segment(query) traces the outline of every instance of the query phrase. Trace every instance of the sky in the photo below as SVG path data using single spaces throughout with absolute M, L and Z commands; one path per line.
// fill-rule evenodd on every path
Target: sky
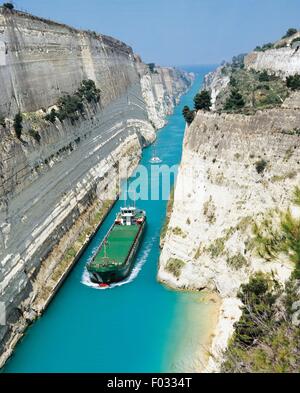
M 15 7 L 37 15 L 71 25 L 78 28 L 95 31 L 115 37 L 130 45 L 136 53 L 140 54 L 145 62 L 154 62 L 161 65 L 184 65 L 217 64 L 225 60 L 229 60 L 235 55 L 253 50 L 255 46 L 274 41 L 280 38 L 286 31 L 290 27 L 300 28 L 300 0 L 14 0 Z

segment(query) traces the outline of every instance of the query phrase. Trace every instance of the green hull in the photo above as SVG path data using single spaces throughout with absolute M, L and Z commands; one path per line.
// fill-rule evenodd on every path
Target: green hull
M 137 224 L 126 227 L 115 224 L 112 227 L 98 250 L 91 263 L 88 264 L 87 268 L 92 282 L 102 284 L 110 284 L 124 280 L 130 273 L 134 264 L 135 256 L 141 242 L 146 225 L 146 220 L 141 224 Z

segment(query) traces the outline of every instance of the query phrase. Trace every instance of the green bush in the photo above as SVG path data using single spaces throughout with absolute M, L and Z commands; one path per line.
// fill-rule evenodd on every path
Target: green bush
M 259 321 L 267 321 L 271 319 L 274 314 L 273 306 L 279 294 L 279 285 L 276 280 L 261 273 L 257 273 L 251 277 L 248 284 L 242 284 L 237 297 L 243 302 L 242 315 L 239 321 L 235 325 L 235 330 L 234 339 L 237 345 L 244 345 L 248 346 L 252 345 L 255 339 L 263 333 L 263 324 L 260 324 Z
M 300 90 L 300 74 L 295 74 L 295 75 L 287 77 L 286 82 L 287 87 L 294 91 L 296 90 Z
M 23 118 L 22 114 L 20 112 L 16 114 L 14 120 L 14 127 L 17 138 L 20 139 L 21 137 L 23 126 L 22 124 Z
M 203 110 L 210 111 L 211 103 L 211 95 L 209 91 L 205 90 L 203 90 L 194 97 L 194 102 L 196 111 L 197 110 Z
M 259 73 L 259 77 L 258 78 L 260 82 L 268 82 L 272 80 L 272 78 L 265 69 L 264 71 L 263 71 Z
M 271 49 L 272 49 L 274 48 L 274 44 L 272 43 L 268 43 L 266 44 L 262 45 L 264 46 L 258 46 L 253 50 L 256 51 L 265 51 Z
M 292 36 L 298 32 L 299 31 L 295 28 L 289 28 L 286 33 L 282 38 L 283 39 L 288 38 Z
M 183 109 L 182 113 L 184 118 L 188 125 L 189 125 L 193 122 L 195 115 L 193 111 L 192 112 L 188 106 L 185 106 Z
M 58 115 L 55 109 L 54 108 L 49 112 L 51 113 L 49 113 L 45 116 L 45 120 L 52 122 L 50 123 L 55 123 L 57 115 Z
M 41 137 L 39 133 L 40 132 L 35 131 L 37 130 L 30 129 L 28 132 L 29 135 L 36 140 L 36 142 L 40 143 Z
M 101 93 L 100 89 L 97 89 L 97 88 L 94 81 L 89 79 L 90 80 L 83 80 L 78 90 L 78 95 L 82 98 L 80 99 L 85 99 L 89 102 L 95 102 L 95 103 L 100 101 L 100 93 Z
M 173 274 L 176 278 L 179 278 L 181 274 L 182 269 L 186 263 L 181 260 L 177 259 L 169 259 L 166 265 L 166 269 L 169 273 Z
M 0 124 L 4 129 L 6 126 L 5 117 L 4 116 L 0 114 Z
M 256 170 L 258 174 L 259 174 L 263 173 L 267 166 L 267 162 L 263 159 L 258 161 L 255 163 Z
M 234 269 L 238 270 L 248 265 L 248 262 L 246 258 L 240 253 L 239 253 L 235 255 L 227 258 L 227 264 Z
M 68 119 L 73 123 L 78 120 L 84 113 L 84 101 L 96 103 L 100 101 L 100 97 L 101 91 L 96 86 L 94 80 L 84 80 L 80 85 L 79 89 L 72 95 L 68 94 L 60 98 L 57 104 L 59 110 L 52 109 L 50 113 L 45 116 L 46 120 L 54 123 L 57 117 L 61 121 Z
M 224 106 L 224 110 L 227 111 L 233 111 L 241 109 L 245 106 L 245 102 L 242 95 L 241 95 L 237 89 L 232 89 L 231 93 L 229 97 L 226 101 Z
M 14 9 L 14 5 L 11 3 L 3 3 L 3 7 L 7 9 L 12 10 Z

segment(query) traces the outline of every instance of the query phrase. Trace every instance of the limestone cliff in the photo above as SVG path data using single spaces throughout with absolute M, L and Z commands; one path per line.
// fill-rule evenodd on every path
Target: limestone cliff
M 64 25 L 31 16 L 27 14 L 0 8 L 0 114 L 2 118 L 0 128 L 0 301 L 6 308 L 6 325 L 0 327 L 0 366 L 11 353 L 13 346 L 28 324 L 43 308 L 53 289 L 70 265 L 70 250 L 79 237 L 87 230 L 89 235 L 97 217 L 102 217 L 98 213 L 105 205 L 104 193 L 109 189 L 117 190 L 121 159 L 127 158 L 129 172 L 122 174 L 127 177 L 137 165 L 143 146 L 155 140 L 155 129 L 163 125 L 167 114 L 171 112 L 178 97 L 188 89 L 193 77 L 183 72 L 156 67 L 156 73 L 152 77 L 148 66 L 144 65 L 128 46 L 112 38 L 90 32 L 80 31 Z M 46 112 L 57 104 L 62 95 L 74 94 L 83 80 L 92 80 L 100 91 L 100 100 L 96 102 L 84 101 L 84 111 L 74 120 L 57 118 L 51 122 L 45 119 Z M 21 137 L 17 139 L 13 125 L 13 118 L 19 110 L 23 115 L 23 127 Z
M 241 317 L 240 302 L 236 296 L 242 283 L 248 282 L 250 275 L 257 271 L 273 272 L 278 279 L 283 282 L 289 278 L 293 267 L 287 258 L 273 259 L 268 262 L 257 253 L 253 227 L 264 220 L 268 212 L 273 212 L 290 207 L 293 213 L 298 209 L 292 204 L 292 191 L 300 182 L 299 109 L 299 92 L 289 92 L 289 97 L 275 108 L 255 111 L 250 115 L 235 113 L 198 112 L 191 126 L 187 127 L 184 140 L 183 154 L 175 189 L 173 208 L 160 259 L 158 279 L 173 288 L 201 290 L 206 288 L 218 292 L 223 300 L 218 323 L 214 336 L 212 348 L 208 349 L 212 356 L 205 371 L 218 371 L 222 354 L 233 332 L 233 324 Z M 218 94 L 228 86 L 228 76 L 219 69 L 207 77 L 205 87 L 216 93 L 212 96 L 217 100 Z M 289 61 L 276 64 L 276 55 L 272 56 L 273 51 L 269 51 L 269 65 L 273 64 L 272 73 L 278 65 L 282 76 L 290 74 L 300 67 L 299 55 L 294 69 Z M 276 49 L 274 53 L 279 53 L 288 49 Z
M 288 76 L 300 73 L 300 53 L 299 49 L 300 37 L 300 32 L 297 33 L 289 37 L 280 40 L 273 44 L 273 48 L 266 50 L 253 51 L 245 57 L 245 65 L 246 69 L 252 69 L 258 71 L 268 70 L 266 71 L 271 72 L 284 78 Z

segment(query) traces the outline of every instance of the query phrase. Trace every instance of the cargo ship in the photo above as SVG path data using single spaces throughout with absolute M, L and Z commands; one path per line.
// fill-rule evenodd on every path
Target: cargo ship
M 123 207 L 117 215 L 115 221 L 97 250 L 91 261 L 87 265 L 87 269 L 89 273 L 90 279 L 93 283 L 97 283 L 101 287 L 106 287 L 115 282 L 123 281 L 130 273 L 134 263 L 134 258 L 139 247 L 146 224 L 146 212 L 135 207 Z

